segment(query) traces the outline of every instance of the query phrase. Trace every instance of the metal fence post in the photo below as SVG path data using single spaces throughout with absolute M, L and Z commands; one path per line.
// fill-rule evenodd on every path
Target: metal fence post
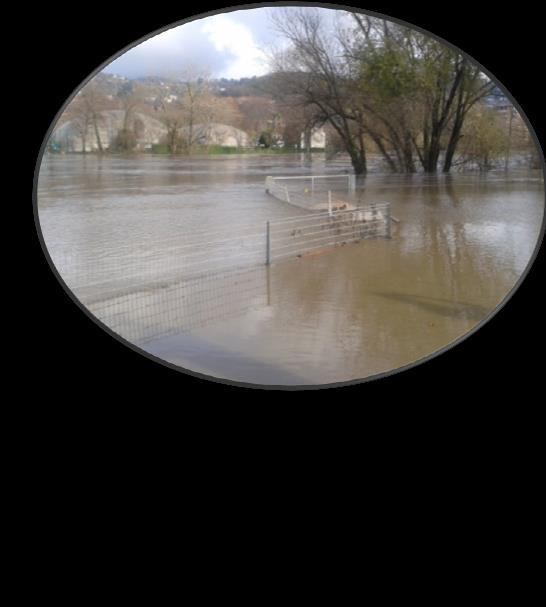
M 268 220 L 266 223 L 266 265 L 269 266 L 270 264 L 270 223 Z

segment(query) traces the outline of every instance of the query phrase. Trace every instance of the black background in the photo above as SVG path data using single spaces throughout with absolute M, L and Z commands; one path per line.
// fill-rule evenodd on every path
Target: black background
M 283 415 L 286 401 L 314 404 L 319 400 L 376 412 L 421 411 L 425 402 L 456 417 L 462 412 L 484 412 L 496 417 L 502 405 L 508 418 L 522 406 L 528 407 L 536 402 L 542 386 L 543 305 L 541 292 L 544 258 L 542 250 L 518 291 L 488 323 L 458 346 L 419 367 L 392 376 L 357 385 L 333 389 L 290 393 L 272 392 L 276 415 Z M 218 405 L 236 407 L 245 401 L 260 408 L 267 395 L 264 390 L 250 390 L 195 378 L 152 361 L 121 344 L 96 326 L 68 297 L 48 267 L 32 224 L 28 225 L 34 258 L 33 313 L 30 356 L 37 381 L 46 395 L 80 406 L 85 402 L 101 406 L 130 408 L 139 401 L 149 410 L 210 408 Z M 45 133 L 64 101 L 96 67 L 127 45 L 158 28 L 206 10 L 215 10 L 221 6 L 200 3 L 197 9 L 118 2 L 80 12 L 77 6 L 57 4 L 32 8 L 32 21 L 26 29 L 33 46 L 32 80 L 38 103 L 33 103 L 33 168 Z M 497 77 L 522 107 L 540 137 L 544 131 L 543 96 L 540 85 L 543 73 L 542 17 L 537 8 L 515 13 L 500 5 L 493 9 L 464 9 L 440 3 L 416 6 L 385 3 L 357 6 L 407 21 L 435 33 L 468 53 Z M 512 391 L 516 396 L 507 401 Z

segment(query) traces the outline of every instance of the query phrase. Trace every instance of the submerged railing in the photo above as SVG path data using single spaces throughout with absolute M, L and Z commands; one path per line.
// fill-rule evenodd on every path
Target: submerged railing
M 117 247 L 108 254 L 84 258 L 72 252 L 53 254 L 53 260 L 62 278 L 80 299 L 87 303 L 120 296 L 145 286 L 149 288 L 160 288 L 184 278 L 189 280 L 195 277 L 236 268 L 266 265 L 292 255 L 297 256 L 312 250 L 373 237 L 390 237 L 391 219 L 389 203 L 382 203 L 354 209 L 322 211 L 270 221 L 260 225 L 253 224 L 239 228 L 236 236 L 225 237 L 225 232 L 218 234 L 213 231 L 193 232 L 187 238 L 189 242 L 180 242 L 179 238 L 161 242 L 159 250 L 150 250 L 149 245 L 137 244 Z
M 258 267 L 228 270 L 203 274 L 197 277 L 184 279 L 159 287 L 151 288 L 143 287 L 92 303 L 87 306 L 91 313 L 117 334 L 137 345 L 143 345 L 153 340 L 189 331 L 206 326 L 214 322 L 235 318 L 249 310 L 269 305 L 270 290 L 268 268 L 263 265 Z
M 265 181 L 265 189 L 267 193 L 284 202 L 309 210 L 318 210 L 328 203 L 329 198 L 340 198 L 341 194 L 349 198 L 355 193 L 355 174 L 335 174 L 333 175 L 285 176 L 272 177 L 268 176 Z M 346 204 L 350 204 L 348 200 L 344 200 Z
M 295 256 L 299 257 L 319 250 L 356 242 L 364 239 L 380 237 L 391 238 L 391 222 L 390 203 L 380 203 L 350 210 L 331 211 L 307 214 L 302 216 L 282 219 L 268 222 L 268 249 L 266 258 L 270 263 Z

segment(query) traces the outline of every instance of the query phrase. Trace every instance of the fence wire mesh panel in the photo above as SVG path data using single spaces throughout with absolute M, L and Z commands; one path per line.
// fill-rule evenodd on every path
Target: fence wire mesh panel
M 303 216 L 278 220 L 269 222 L 270 259 L 272 262 L 296 256 L 301 256 L 319 250 L 355 242 L 368 238 L 380 237 L 391 238 L 391 220 L 389 203 L 379 203 L 354 210 L 346 210 L 308 214 Z
M 325 209 L 332 205 L 336 208 L 344 206 L 354 208 L 354 204 L 349 201 L 355 191 L 355 176 L 348 174 L 340 175 L 323 175 L 276 177 L 267 176 L 265 184 L 266 192 L 284 202 L 309 210 L 318 210 Z
M 176 282 L 213 273 L 264 264 L 266 249 L 266 232 L 264 224 L 239 226 L 235 234 L 222 230 L 196 231 L 168 241 L 164 240 L 153 245 L 147 243 L 120 245 L 106 255 L 87 256 L 67 251 L 56 252 L 51 258 L 67 285 L 85 305 L 110 298 L 114 298 L 143 289 L 162 288 Z
M 206 274 L 160 288 L 143 289 L 90 304 L 89 310 L 115 332 L 132 343 L 142 345 L 155 339 L 204 327 L 217 321 L 235 318 L 249 310 L 268 305 L 268 269 L 263 265 L 255 268 L 228 270 Z

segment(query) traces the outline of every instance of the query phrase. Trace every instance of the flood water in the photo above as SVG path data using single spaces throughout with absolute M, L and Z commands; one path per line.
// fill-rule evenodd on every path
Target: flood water
M 359 379 L 401 367 L 431 354 L 465 334 L 497 307 L 518 281 L 529 262 L 539 238 L 544 210 L 543 175 L 537 171 L 439 176 L 371 174 L 357 184 L 356 198 L 359 204 L 390 202 L 394 222 L 391 239 L 371 239 L 264 266 L 265 222 L 305 214 L 302 210 L 265 194 L 265 176 L 338 173 L 345 167 L 327 163 L 319 154 L 311 161 L 297 155 L 257 156 L 244 155 L 201 158 L 62 156 L 45 156 L 37 185 L 39 219 L 46 246 L 63 279 L 87 307 L 119 334 L 155 356 L 186 369 L 236 381 L 273 385 L 323 384 Z M 136 283 L 149 286 L 134 296 Z M 253 262 L 239 268 L 241 260 Z

